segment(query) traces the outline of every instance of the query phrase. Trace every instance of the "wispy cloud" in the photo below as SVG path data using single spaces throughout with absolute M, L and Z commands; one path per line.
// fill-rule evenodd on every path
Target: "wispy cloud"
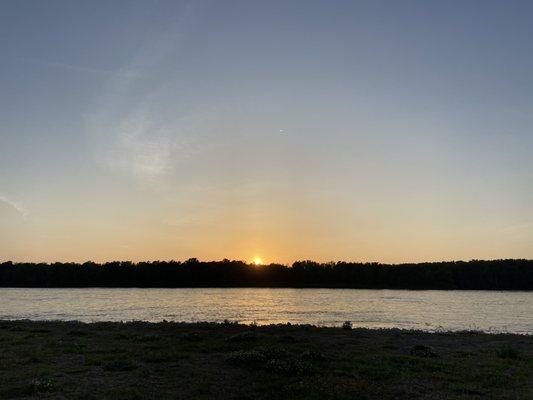
M 177 154 L 182 158 L 188 155 L 190 151 L 187 141 L 175 134 L 171 134 L 165 127 L 158 127 L 148 116 L 141 113 L 134 116 L 127 117 L 117 123 L 115 130 L 116 135 L 114 141 L 108 149 L 99 154 L 100 159 L 109 167 L 127 172 L 141 178 L 155 178 L 165 174 L 170 171 Z
M 29 210 L 21 203 L 18 201 L 16 201 L 9 197 L 0 194 L 0 202 L 1 202 L 11 207 L 17 211 L 22 217 L 24 219 L 26 219 L 29 214 Z
M 180 10 L 177 23 L 149 40 L 130 61 L 123 66 L 122 70 L 129 73 L 111 76 L 96 106 L 86 114 L 88 132 L 95 143 L 95 157 L 98 162 L 114 170 L 119 170 L 142 179 L 152 180 L 171 172 L 177 161 L 188 157 L 197 150 L 196 139 L 192 133 L 190 114 L 169 108 L 168 103 L 169 93 L 176 86 L 171 77 L 164 78 L 166 61 L 178 59 L 177 54 L 188 27 L 195 18 L 197 10 L 192 3 Z

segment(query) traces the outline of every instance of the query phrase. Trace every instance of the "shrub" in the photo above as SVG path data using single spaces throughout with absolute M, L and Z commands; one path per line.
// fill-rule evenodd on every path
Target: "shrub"
M 322 360 L 326 358 L 320 353 L 310 350 L 303 353 L 299 356 L 292 355 L 284 350 L 277 348 L 265 348 L 254 350 L 233 352 L 227 357 L 227 362 L 233 365 L 244 367 L 251 367 L 257 369 L 262 369 L 279 374 L 290 375 L 303 375 L 310 374 L 316 371 L 315 366 L 310 362 L 316 360 Z
M 30 382 L 30 386 L 33 392 L 48 392 L 54 390 L 55 386 L 53 382 L 49 379 L 34 379 Z
M 346 330 L 350 330 L 352 329 L 352 325 L 351 321 L 345 321 L 342 326 L 342 329 Z
M 284 350 L 277 348 L 261 348 L 253 350 L 243 350 L 237 351 L 230 353 L 227 359 L 228 362 L 235 365 L 248 365 L 256 363 L 263 363 L 269 360 L 279 358 L 283 358 L 286 354 Z

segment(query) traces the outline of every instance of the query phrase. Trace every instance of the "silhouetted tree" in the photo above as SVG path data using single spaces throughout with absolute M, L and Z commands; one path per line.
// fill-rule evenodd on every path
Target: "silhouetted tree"
M 485 261 L 481 260 L 393 265 L 389 264 L 336 262 L 320 263 L 308 260 L 298 261 L 291 266 L 276 264 L 258 266 L 239 261 L 229 260 L 202 262 L 194 257 L 183 262 L 177 261 L 132 262 L 128 261 L 99 264 L 89 261 L 82 264 L 70 263 L 14 263 L 9 261 L 0 264 L 0 287 L 245 287 L 319 287 L 344 288 L 436 289 L 517 290 L 533 290 L 533 260 L 520 260 L 516 259 Z

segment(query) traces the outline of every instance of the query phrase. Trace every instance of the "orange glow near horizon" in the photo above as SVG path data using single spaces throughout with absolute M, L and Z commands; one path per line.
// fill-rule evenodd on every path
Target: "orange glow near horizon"
M 252 261 L 254 265 L 263 265 L 263 261 L 260 257 L 256 256 L 255 256 Z

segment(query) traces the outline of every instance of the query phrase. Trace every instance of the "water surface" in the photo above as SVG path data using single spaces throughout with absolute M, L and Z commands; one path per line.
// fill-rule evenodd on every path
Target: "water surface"
M 219 321 L 227 320 L 258 324 L 287 323 L 312 324 L 326 326 L 339 326 L 345 321 L 351 321 L 354 326 L 373 328 L 401 328 L 431 331 L 440 330 L 452 331 L 473 329 L 494 332 L 533 333 L 533 292 L 457 291 L 358 290 L 354 289 L 232 288 L 156 289 L 125 288 L 121 289 L 90 288 L 86 289 L 50 289 L 0 288 L 0 319 L 66 320 L 95 321 L 125 321 L 134 320 L 157 321 Z

